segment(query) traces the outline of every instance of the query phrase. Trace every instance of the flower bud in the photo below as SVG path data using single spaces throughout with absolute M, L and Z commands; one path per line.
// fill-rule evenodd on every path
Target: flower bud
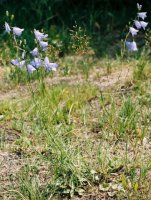
M 8 18 L 9 14 L 9 11 L 6 11 L 6 15 Z
M 11 21 L 15 20 L 14 19 L 14 15 L 12 13 L 11 17 Z

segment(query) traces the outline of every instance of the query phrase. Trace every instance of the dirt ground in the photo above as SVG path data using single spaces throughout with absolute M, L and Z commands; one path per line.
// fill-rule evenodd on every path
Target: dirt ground
M 70 85 L 77 85 L 82 84 L 87 82 L 98 87 L 99 89 L 100 90 L 105 92 L 108 88 L 110 89 L 114 88 L 115 91 L 118 88 L 125 89 L 125 85 L 129 84 L 133 84 L 131 83 L 132 75 L 132 70 L 128 68 L 124 68 L 118 71 L 113 72 L 108 75 L 98 75 L 100 72 L 99 68 L 94 70 L 93 71 L 87 81 L 82 75 L 76 75 L 68 77 L 62 77 L 58 75 L 53 78 L 49 79 L 47 77 L 46 81 L 47 85 L 53 85 L 60 84 L 64 83 Z M 15 186 L 16 178 L 16 174 L 21 168 L 23 166 L 26 164 L 26 158 L 20 154 L 14 153 L 7 151 L 0 150 L 0 180 L 1 184 L 0 195 L 0 199 L 6 200 L 10 199 L 6 190 L 7 189 L 11 186 L 10 183 L 10 179 L 12 185 L 12 182 Z M 28 87 L 26 86 L 17 86 L 16 88 L 7 90 L 8 91 L 0 91 L 0 101 L 6 101 L 12 99 L 17 99 L 26 98 L 29 96 Z M 100 192 L 99 192 L 97 187 L 96 186 L 94 191 L 87 194 L 80 198 L 76 197 L 72 199 L 75 200 L 105 200 L 116 199 L 113 197 L 109 197 L 106 193 Z M 18 136 L 19 133 L 15 132 L 14 130 L 12 131 L 8 129 L 8 134 L 2 139 L 5 139 L 9 144 L 13 143 Z M 3 71 L 0 67 L 0 78 L 2 83 L 3 79 Z M 0 131 L 2 132 L 4 127 L 0 126 Z M 48 179 L 50 178 L 46 177 L 43 181 L 50 180 Z M 3 133 L 0 137 L 1 140 L 3 136 Z M 35 82 L 34 84 L 33 82 L 33 88 L 34 86 Z M 5 126 L 5 130 L 7 129 Z M 45 171 L 48 169 L 44 169 Z

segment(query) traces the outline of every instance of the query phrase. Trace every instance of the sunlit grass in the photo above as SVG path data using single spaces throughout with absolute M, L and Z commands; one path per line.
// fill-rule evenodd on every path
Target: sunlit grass
M 91 83 L 86 83 L 82 85 L 77 85 L 59 84 L 51 86 L 46 86 L 45 94 L 40 90 L 36 90 L 34 97 L 27 96 L 27 98 L 5 101 L 1 101 L 0 105 L 1 127 L 1 150 L 8 151 L 16 153 L 26 160 L 25 164 L 17 173 L 18 179 L 18 189 L 11 187 L 9 194 L 14 196 L 14 198 L 19 199 L 23 197 L 31 199 L 47 199 L 54 196 L 61 197 L 65 196 L 82 195 L 95 185 L 100 187 L 100 192 L 106 192 L 108 196 L 112 195 L 119 199 L 126 197 L 130 199 L 143 198 L 148 198 L 150 194 L 150 185 L 148 180 L 150 172 L 150 158 L 149 154 L 150 150 L 150 122 L 150 115 L 149 108 L 151 104 L 151 99 L 149 87 L 149 79 L 145 81 L 134 82 L 133 87 L 129 90 L 125 88 L 125 92 L 118 91 L 114 88 L 111 90 L 101 91 Z M 8 134 L 14 134 L 13 142 L 8 142 Z M 50 169 L 41 171 L 41 164 Z M 41 180 L 49 175 L 45 182 Z M 137 77 L 134 73 L 134 81 Z

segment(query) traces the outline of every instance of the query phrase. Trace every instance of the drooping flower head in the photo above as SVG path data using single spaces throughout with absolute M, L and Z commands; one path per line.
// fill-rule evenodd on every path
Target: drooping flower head
M 147 12 L 139 12 L 138 15 L 138 17 L 144 20 L 147 16 Z
M 26 62 L 24 61 L 26 60 L 23 60 L 19 62 L 18 67 L 21 69 L 24 67 Z
M 49 71 L 56 71 L 56 70 L 58 66 L 58 64 L 56 63 L 51 63 L 49 62 L 49 58 L 47 57 L 45 57 L 44 62 L 45 69 Z
M 145 29 L 148 24 L 147 22 L 141 21 L 140 22 L 141 26 L 145 31 Z
M 60 66 L 56 63 L 49 63 L 49 67 L 48 70 L 56 71 L 58 66 Z
M 38 48 L 34 48 L 31 52 L 30 50 L 30 54 L 33 56 L 38 56 Z
M 132 35 L 133 36 L 137 35 L 138 30 L 134 29 L 136 28 L 130 27 L 129 30 Z
M 27 67 L 27 71 L 31 74 L 36 70 L 32 65 L 28 64 Z
M 34 60 L 32 60 L 30 64 L 37 69 L 41 66 L 42 66 L 42 60 L 39 58 L 34 58 Z
M 138 49 L 137 50 L 137 45 L 135 41 L 131 42 L 127 41 L 125 43 L 128 50 L 129 51 L 137 51 Z
M 11 59 L 11 64 L 15 66 L 18 66 L 19 64 L 19 59 L 13 59 L 12 61 Z
M 48 42 L 40 41 L 39 40 L 39 44 L 43 51 L 47 50 L 48 44 Z
M 6 21 L 5 23 L 5 32 L 10 33 L 11 29 L 8 23 Z
M 44 62 L 45 65 L 49 64 L 49 58 L 47 57 L 45 57 Z
M 48 37 L 48 35 L 40 32 L 41 31 L 39 31 L 35 29 L 34 28 L 34 33 L 37 40 L 39 41 L 43 40 L 43 39 Z
M 24 30 L 25 29 L 21 29 L 17 27 L 13 27 L 13 34 L 19 37 L 20 37 L 22 33 Z
M 134 23 L 137 29 L 141 29 L 141 25 L 139 21 L 137 20 L 135 20 Z
M 21 69 L 24 67 L 26 62 L 25 61 L 25 60 L 20 61 L 19 59 L 13 59 L 11 62 L 11 64 L 20 68 Z

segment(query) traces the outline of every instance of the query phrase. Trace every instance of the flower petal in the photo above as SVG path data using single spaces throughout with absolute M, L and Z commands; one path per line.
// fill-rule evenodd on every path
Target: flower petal
M 39 44 L 43 51 L 45 51 L 46 50 L 48 46 L 48 42 L 40 41 L 39 40 Z
M 6 21 L 5 23 L 5 32 L 10 33 L 11 30 L 9 25 Z
M 134 23 L 137 29 L 141 29 L 141 25 L 139 21 L 137 20 L 135 20 Z
M 31 55 L 34 56 L 38 56 L 38 48 L 34 48 L 31 52 L 30 50 Z
M 25 29 L 21 29 L 17 27 L 13 27 L 13 31 L 14 35 L 19 36 L 17 37 L 21 36 L 21 35 L 24 30 Z
M 40 41 L 47 37 L 48 37 L 48 35 L 40 32 L 41 31 L 39 31 L 35 29 L 34 28 L 34 33 L 37 40 Z
M 137 35 L 138 30 L 132 27 L 130 27 L 129 30 L 132 35 L 133 36 Z
M 28 64 L 27 67 L 27 71 L 31 74 L 36 70 L 32 65 Z
M 128 50 L 129 51 L 137 51 L 138 49 L 137 50 L 137 45 L 135 41 L 132 42 L 126 41 L 126 43 L 125 43 Z
M 138 15 L 138 17 L 144 20 L 147 16 L 147 12 L 139 12 Z
M 141 21 L 140 22 L 141 26 L 145 31 L 145 29 L 148 24 L 147 22 Z

